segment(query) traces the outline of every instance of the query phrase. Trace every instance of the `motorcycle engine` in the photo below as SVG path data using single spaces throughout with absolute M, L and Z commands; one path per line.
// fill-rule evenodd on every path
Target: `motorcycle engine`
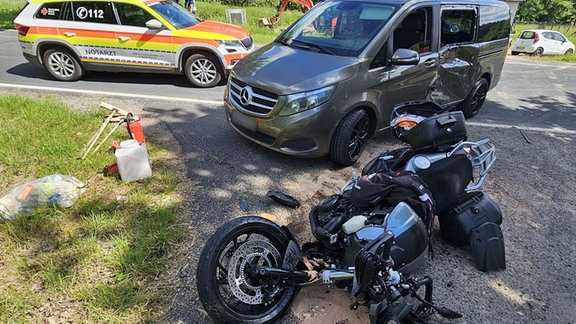
M 342 225 L 353 216 L 358 215 L 367 214 L 375 209 L 360 208 L 353 206 L 345 191 L 344 194 L 338 194 L 332 195 L 324 199 L 315 207 L 311 211 L 309 215 L 312 233 L 319 242 L 330 251 L 338 253 L 341 262 L 340 266 L 344 268 L 353 267 L 356 255 L 369 240 L 364 237 L 356 235 L 356 233 L 349 235 L 343 232 Z M 361 232 L 367 232 L 367 229 Z
M 338 238 L 342 231 L 342 225 L 353 215 L 355 215 L 355 207 L 353 207 L 348 198 L 340 194 L 336 194 L 328 197 L 323 200 L 315 207 L 310 211 L 309 218 L 312 232 L 316 239 L 329 248 L 337 248 L 339 239 Z

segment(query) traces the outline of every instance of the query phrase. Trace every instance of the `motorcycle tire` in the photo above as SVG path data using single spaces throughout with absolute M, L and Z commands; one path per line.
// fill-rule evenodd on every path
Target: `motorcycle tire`
M 273 222 L 257 216 L 248 216 L 234 219 L 221 226 L 209 239 L 203 249 L 198 263 L 196 283 L 200 300 L 208 314 L 217 322 L 254 323 L 264 323 L 272 321 L 283 315 L 288 309 L 299 290 L 297 286 L 283 284 L 280 280 L 262 280 L 249 275 L 249 265 L 256 265 L 282 268 L 282 261 L 290 240 L 282 228 Z

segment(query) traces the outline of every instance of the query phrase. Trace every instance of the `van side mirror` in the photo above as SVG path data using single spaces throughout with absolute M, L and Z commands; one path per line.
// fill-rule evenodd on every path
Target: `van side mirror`
M 406 49 L 401 48 L 397 50 L 396 50 L 393 55 L 391 61 L 392 65 L 415 65 L 419 63 L 420 59 L 419 53 L 417 51 Z
M 151 19 L 146 22 L 146 27 L 150 29 L 161 29 L 163 26 L 161 22 L 155 19 Z

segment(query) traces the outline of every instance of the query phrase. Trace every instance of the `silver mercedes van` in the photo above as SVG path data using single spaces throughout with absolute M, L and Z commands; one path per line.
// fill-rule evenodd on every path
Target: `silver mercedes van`
M 327 0 L 319 3 L 282 33 L 275 41 L 257 50 L 236 64 L 229 77 L 224 96 L 227 119 L 232 128 L 245 137 L 259 144 L 282 153 L 305 157 L 328 156 L 332 161 L 344 165 L 353 164 L 359 157 L 366 140 L 384 130 L 388 126 L 392 109 L 396 104 L 416 100 L 431 100 L 463 111 L 467 118 L 477 114 L 484 102 L 487 92 L 498 83 L 505 58 L 510 35 L 510 13 L 508 5 L 504 1 L 491 0 Z

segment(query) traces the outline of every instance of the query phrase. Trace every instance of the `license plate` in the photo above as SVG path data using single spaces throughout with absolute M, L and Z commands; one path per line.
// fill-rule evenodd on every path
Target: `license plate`
M 524 50 L 524 47 L 523 46 L 519 46 L 515 48 L 518 50 Z
M 250 116 L 245 115 L 240 112 L 237 110 L 233 110 L 231 114 L 231 118 L 233 123 L 246 129 L 252 131 L 256 131 L 257 127 L 257 122 L 255 118 Z

